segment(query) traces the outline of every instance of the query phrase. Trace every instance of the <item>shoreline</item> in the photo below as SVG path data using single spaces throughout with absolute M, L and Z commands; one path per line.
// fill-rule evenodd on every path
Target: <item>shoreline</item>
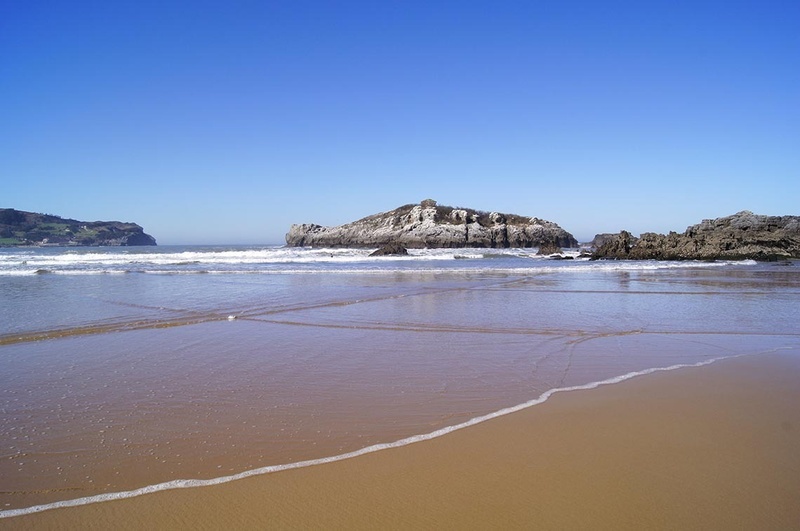
M 52 510 L 0 520 L 0 525 L 17 528 L 92 527 L 196 527 L 253 526 L 350 528 L 385 527 L 522 527 L 575 526 L 724 527 L 722 523 L 779 528 L 800 522 L 800 504 L 790 495 L 800 490 L 800 478 L 790 472 L 800 467 L 800 414 L 793 405 L 799 402 L 800 359 L 790 351 L 746 356 L 678 370 L 649 370 L 645 378 L 631 377 L 613 385 L 592 384 L 567 392 L 548 392 L 538 407 L 531 403 L 478 422 L 468 421 L 469 429 L 446 429 L 447 436 L 426 437 L 424 442 L 342 458 L 322 464 L 273 472 L 213 486 L 165 491 L 122 500 Z M 777 422 L 777 433 L 754 426 L 771 418 Z M 745 488 L 748 481 L 761 487 Z
M 421 442 L 432 440 L 466 428 L 543 404 L 556 394 L 578 391 L 586 391 L 609 385 L 614 385 L 631 379 L 656 373 L 706 366 L 730 358 L 713 358 L 693 364 L 682 364 L 633 372 L 603 380 L 580 385 L 552 389 L 529 401 L 482 415 L 454 425 L 447 426 L 428 433 L 418 434 L 394 441 L 372 445 L 341 454 L 300 461 L 265 466 L 243 471 L 235 474 L 204 479 L 177 479 L 125 491 L 110 492 L 13 509 L 0 510 L 0 519 L 17 517 L 51 510 L 75 507 L 133 498 L 149 494 L 179 489 L 188 489 L 215 486 L 254 477 L 296 469 L 317 466 L 346 460 L 377 452 L 399 448 Z

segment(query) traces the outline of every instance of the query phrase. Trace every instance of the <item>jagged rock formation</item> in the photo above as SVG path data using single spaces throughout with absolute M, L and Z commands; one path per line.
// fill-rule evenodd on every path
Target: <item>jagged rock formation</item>
M 407 249 L 402 245 L 396 242 L 392 242 L 376 250 L 369 255 L 370 257 L 381 256 L 404 256 L 408 255 Z
M 472 247 L 484 248 L 537 247 L 545 244 L 560 247 L 577 247 L 577 242 L 573 236 L 553 222 L 529 217 L 494 212 L 488 213 L 470 209 L 442 206 L 431 200 L 426 200 L 417 205 L 409 204 L 388 212 L 376 214 L 348 224 L 334 227 L 324 227 L 312 224 L 292 225 L 286 237 L 287 245 L 294 246 L 334 247 L 379 247 L 395 242 L 407 248 L 449 248 Z
M 644 233 L 637 239 L 625 230 L 607 239 L 594 251 L 592 259 L 642 259 L 675 260 L 752 259 L 766 261 L 794 258 L 800 258 L 800 216 L 773 216 L 757 215 L 746 210 L 733 215 L 710 220 L 688 227 L 683 234 L 672 232 L 666 235 L 654 233 Z
M 63 218 L 53 215 L 35 213 L 10 209 L 0 209 L 0 246 L 50 245 L 58 246 L 156 246 L 156 240 L 144 232 L 142 227 L 136 224 L 113 221 L 103 221 L 87 222 Z
M 589 243 L 589 247 L 596 249 L 600 248 L 605 242 L 614 237 L 618 235 L 611 233 L 600 233 L 595 235 L 591 242 Z
M 536 255 L 553 255 L 562 253 L 562 249 L 561 246 L 551 242 L 547 243 L 540 245 Z

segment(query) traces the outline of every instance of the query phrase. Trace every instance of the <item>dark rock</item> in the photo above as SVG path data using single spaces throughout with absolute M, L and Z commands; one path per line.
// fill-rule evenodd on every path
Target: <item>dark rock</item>
M 756 215 L 746 210 L 731 216 L 703 221 L 699 224 L 688 227 L 683 234 L 672 232 L 666 235 L 654 233 L 643 233 L 638 240 L 625 231 L 606 240 L 593 254 L 592 259 L 646 259 L 669 260 L 724 260 L 752 259 L 763 261 L 773 261 L 800 257 L 800 216 L 772 216 Z
M 409 254 L 406 248 L 397 242 L 393 242 L 383 246 L 370 254 L 369 256 L 404 256 Z
M 596 249 L 600 248 L 607 241 L 612 238 L 616 236 L 616 234 L 610 233 L 601 233 L 595 235 L 592 241 L 589 243 L 589 247 Z
M 637 240 L 628 232 L 623 230 L 619 234 L 613 235 L 606 235 L 601 239 L 602 243 L 597 247 L 591 257 L 597 259 L 601 258 L 610 259 L 625 259 L 629 258 L 629 254 L 631 249 Z
M 558 245 L 552 242 L 545 242 L 538 247 L 537 255 L 547 255 L 562 254 L 562 248 Z
M 286 236 L 288 246 L 342 247 L 378 247 L 396 242 L 407 248 L 447 248 L 476 247 L 481 248 L 538 247 L 545 243 L 565 247 L 577 247 L 577 242 L 573 236 L 553 222 L 536 218 L 494 212 L 488 213 L 471 209 L 442 206 L 429 198 L 417 205 L 406 205 L 391 211 L 373 215 L 351 223 L 334 227 L 324 227 L 314 224 L 292 225 Z

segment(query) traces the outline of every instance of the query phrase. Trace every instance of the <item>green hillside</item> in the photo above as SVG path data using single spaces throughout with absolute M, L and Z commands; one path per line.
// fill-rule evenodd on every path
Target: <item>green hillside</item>
M 63 246 L 121 246 L 156 245 L 155 239 L 144 232 L 143 228 L 137 224 L 114 221 L 97 221 L 89 222 L 63 218 L 55 215 L 35 213 L 11 209 L 0 209 L 0 246 L 28 246 L 32 245 Z

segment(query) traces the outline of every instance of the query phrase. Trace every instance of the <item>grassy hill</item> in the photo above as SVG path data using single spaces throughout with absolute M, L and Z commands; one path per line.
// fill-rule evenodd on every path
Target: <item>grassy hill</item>
M 99 221 L 89 222 L 63 218 L 55 215 L 35 213 L 11 209 L 0 209 L 0 246 L 52 245 L 57 246 L 111 246 L 156 245 L 155 239 L 144 232 L 143 228 L 137 224 L 114 221 Z

